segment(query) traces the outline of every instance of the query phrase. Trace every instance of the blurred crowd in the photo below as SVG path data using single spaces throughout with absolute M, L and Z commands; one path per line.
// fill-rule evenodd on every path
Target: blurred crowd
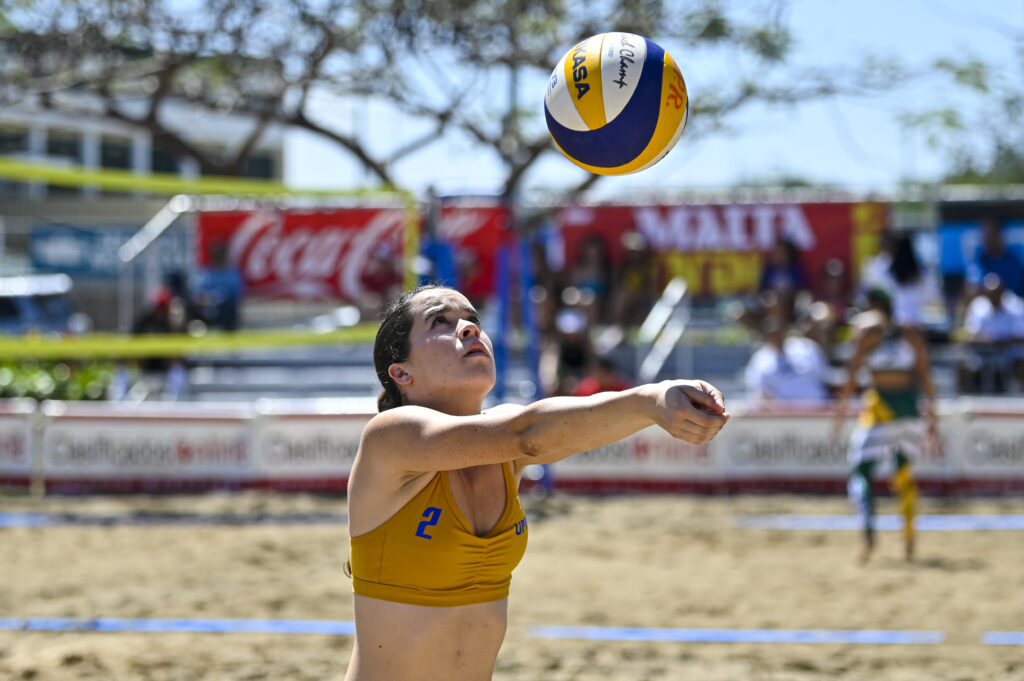
M 741 359 L 725 370 L 750 399 L 772 402 L 824 403 L 832 400 L 845 378 L 856 316 L 884 298 L 896 324 L 918 327 L 930 344 L 932 363 L 946 369 L 945 387 L 959 394 L 1024 394 L 1024 252 L 1007 242 L 999 219 L 982 219 L 980 241 L 962 277 L 944 277 L 918 254 L 913 233 L 893 230 L 879 234 L 877 250 L 852 268 L 841 259 L 826 260 L 819 271 L 810 271 L 797 245 L 782 238 L 763 257 L 756 289 L 737 297 L 690 298 L 688 309 L 730 340 L 754 347 L 744 367 Z M 529 268 L 513 275 L 531 283 L 528 289 L 512 289 L 522 305 L 512 305 L 513 323 L 520 335 L 532 326 L 523 316 L 532 313 L 539 369 L 534 397 L 589 394 L 626 388 L 638 382 L 639 348 L 648 342 L 637 333 L 675 275 L 665 255 L 655 251 L 640 232 L 629 231 L 614 250 L 603 235 L 593 232 L 583 237 L 567 261 L 550 241 L 535 240 L 528 251 Z M 168 273 L 134 323 L 135 334 L 201 334 L 209 330 L 237 330 L 244 291 L 242 274 L 229 261 L 226 247 L 216 242 L 209 247 L 205 265 L 188 274 L 178 271 Z M 166 400 L 187 397 L 188 381 L 185 360 L 171 356 L 87 366 L 69 363 L 0 364 L 0 396 L 22 396 L 125 399 L 143 374 L 159 377 L 159 391 Z M 366 290 L 401 290 L 401 272 L 395 257 L 372 256 Z M 358 303 L 365 319 L 372 319 L 386 295 Z M 682 342 L 718 342 L 722 335 L 694 336 L 688 331 Z M 453 257 L 448 268 L 465 276 L 465 265 Z M 497 307 L 492 299 L 475 301 L 485 313 Z M 703 377 L 708 367 L 694 368 Z
M 746 366 L 738 367 L 748 398 L 766 401 L 815 403 L 831 400 L 845 377 L 844 368 L 850 357 L 851 321 L 880 298 L 886 299 L 896 324 L 918 327 L 929 341 L 933 364 L 948 366 L 959 394 L 1020 394 L 1024 386 L 1024 254 L 1006 244 L 999 219 L 988 217 L 982 220 L 982 239 L 962 278 L 946 278 L 922 261 L 910 232 L 886 231 L 879 236 L 878 249 L 854 271 L 838 258 L 827 261 L 818 277 L 810 277 L 796 244 L 781 238 L 764 259 L 758 290 L 723 305 L 722 301 L 691 301 L 692 306 L 713 305 L 723 327 L 740 328 L 757 347 Z M 617 351 L 615 346 L 632 339 L 669 281 L 664 262 L 648 246 L 641 234 L 629 231 L 623 239 L 624 256 L 614 265 L 601 235 L 587 236 L 574 261 L 553 268 L 543 246 L 536 246 L 533 260 L 535 284 L 529 295 L 536 311 L 542 347 L 540 375 L 543 395 L 589 394 L 593 390 L 620 389 L 637 381 L 631 356 Z

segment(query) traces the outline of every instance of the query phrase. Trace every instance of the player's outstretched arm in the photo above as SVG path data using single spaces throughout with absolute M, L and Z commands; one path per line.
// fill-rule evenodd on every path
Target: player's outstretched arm
M 658 425 L 675 437 L 696 444 L 707 443 L 719 432 L 729 418 L 720 392 L 707 382 L 695 381 L 668 381 L 640 386 L 621 392 L 607 392 L 585 397 L 553 397 L 523 406 L 504 405 L 477 415 L 455 416 L 419 406 L 398 407 L 375 416 L 364 431 L 361 448 L 365 454 L 386 459 L 396 471 L 448 470 L 484 464 L 523 459 L 525 463 L 549 463 L 614 442 L 652 425 Z

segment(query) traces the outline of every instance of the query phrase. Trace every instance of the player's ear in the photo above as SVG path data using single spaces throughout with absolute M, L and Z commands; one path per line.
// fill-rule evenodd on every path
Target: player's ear
M 404 363 L 392 363 L 388 368 L 388 374 L 395 383 L 400 386 L 407 386 L 411 384 L 413 380 L 413 377 L 408 366 Z

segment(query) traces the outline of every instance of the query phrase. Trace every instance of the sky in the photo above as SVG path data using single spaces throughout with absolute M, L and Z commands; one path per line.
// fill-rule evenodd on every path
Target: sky
M 934 105 L 953 105 L 969 119 L 985 102 L 942 87 L 935 80 L 880 96 L 834 98 L 785 107 L 754 106 L 732 119 L 732 135 L 682 137 L 674 149 L 656 165 L 637 174 L 602 179 L 589 195 L 607 199 L 634 195 L 638 192 L 665 193 L 722 189 L 742 183 L 792 176 L 861 193 L 892 192 L 902 179 L 933 180 L 942 175 L 944 157 L 917 134 L 908 133 L 899 123 L 899 114 Z M 924 65 L 941 56 L 976 56 L 991 63 L 1006 65 L 1005 78 L 1019 77 L 1019 61 L 1011 35 L 1024 33 L 1024 0 L 792 0 L 788 16 L 795 39 L 794 62 L 811 65 L 852 64 L 867 54 L 895 56 L 912 65 Z M 420 196 L 429 185 L 444 193 L 496 193 L 500 188 L 505 169 L 463 139 L 447 138 L 395 166 L 399 183 Z M 372 185 L 374 180 L 345 154 L 306 132 L 289 132 L 286 140 L 285 182 L 300 188 L 350 188 Z M 418 133 L 418 126 L 381 106 L 340 102 L 318 98 L 316 115 L 339 130 L 358 131 L 380 148 Z M 690 60 L 683 47 L 666 43 L 665 47 L 681 66 L 692 103 L 714 86 L 715 75 L 728 65 L 714 62 L 714 55 Z M 585 174 L 556 152 L 546 155 L 529 177 L 535 194 L 543 195 L 542 187 L 567 187 L 579 182 Z M 546 77 L 520 83 L 522 105 L 542 110 Z

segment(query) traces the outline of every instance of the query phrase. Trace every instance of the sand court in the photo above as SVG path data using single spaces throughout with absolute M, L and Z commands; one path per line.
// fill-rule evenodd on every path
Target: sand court
M 850 511 L 844 499 L 832 497 L 747 496 L 728 498 L 667 495 L 591 497 L 559 495 L 547 500 L 525 498 L 531 543 L 513 578 L 508 632 L 493 678 L 503 680 L 784 679 L 798 681 L 814 679 L 1024 679 L 1024 650 L 1021 646 L 1024 543 L 1013 519 L 1024 512 L 1022 500 L 923 501 L 922 509 L 936 527 L 921 526 L 919 559 L 911 565 L 901 560 L 899 534 L 883 529 L 874 562 L 863 568 L 855 563 L 859 537 L 841 524 Z M 0 518 L 22 517 L 22 522 L 0 522 L 0 570 L 6 586 L 0 593 L 0 679 L 342 679 L 351 647 L 351 587 L 340 568 L 348 553 L 343 497 L 246 493 L 150 497 L 0 498 Z M 834 519 L 808 528 L 798 527 L 809 518 Z M 972 517 L 994 529 L 970 529 Z M 893 511 L 883 498 L 880 513 Z

